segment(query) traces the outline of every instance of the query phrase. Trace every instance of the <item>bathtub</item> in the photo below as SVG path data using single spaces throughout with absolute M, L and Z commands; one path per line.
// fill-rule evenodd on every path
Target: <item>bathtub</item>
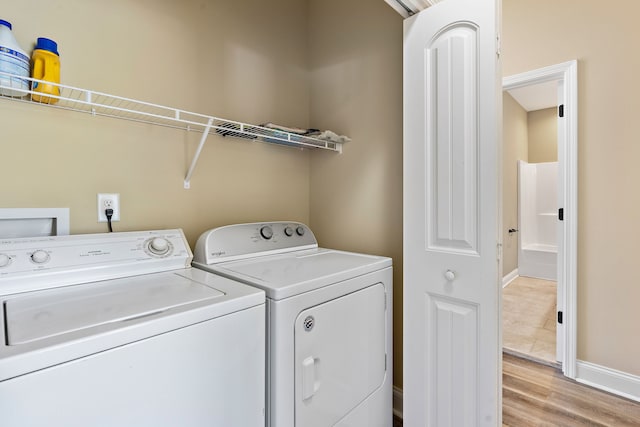
M 558 251 L 557 246 L 546 244 L 535 243 L 533 244 L 523 245 L 519 251 L 518 272 L 519 276 L 524 276 L 557 281 L 557 255 Z

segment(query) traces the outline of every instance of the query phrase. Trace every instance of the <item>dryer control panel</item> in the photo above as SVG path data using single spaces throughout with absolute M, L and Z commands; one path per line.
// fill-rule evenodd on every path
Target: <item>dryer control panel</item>
M 0 295 L 117 278 L 191 267 L 192 253 L 181 229 L 135 232 L 126 232 L 28 238 L 0 239 Z
M 314 235 L 307 225 L 297 222 L 282 222 L 275 222 L 238 224 L 216 228 L 208 231 L 201 235 L 196 244 L 194 262 L 204 265 L 256 256 L 288 252 L 298 250 L 317 248 L 318 244 Z

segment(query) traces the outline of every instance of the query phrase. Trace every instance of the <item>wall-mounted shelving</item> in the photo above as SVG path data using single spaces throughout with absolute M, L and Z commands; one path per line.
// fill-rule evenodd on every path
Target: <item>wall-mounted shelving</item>
M 188 188 L 200 154 L 208 136 L 212 130 L 221 135 L 254 140 L 269 143 L 281 144 L 293 147 L 319 149 L 342 152 L 341 143 L 288 132 L 192 112 L 74 87 L 37 80 L 0 72 L 0 99 L 45 105 L 49 107 L 157 125 L 202 133 L 200 141 L 184 180 L 184 187 Z M 57 100 L 54 104 L 34 100 L 42 95 L 24 87 L 32 88 L 34 82 L 56 86 L 60 91 L 60 95 L 47 95 L 41 99 Z

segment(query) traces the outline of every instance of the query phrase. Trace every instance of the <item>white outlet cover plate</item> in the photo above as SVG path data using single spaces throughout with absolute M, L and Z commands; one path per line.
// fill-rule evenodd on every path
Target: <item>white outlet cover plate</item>
M 120 210 L 119 193 L 99 193 L 97 196 L 97 204 L 98 222 L 108 222 L 105 212 L 106 206 L 111 202 L 111 207 L 114 212 L 111 221 L 114 222 L 120 221 Z

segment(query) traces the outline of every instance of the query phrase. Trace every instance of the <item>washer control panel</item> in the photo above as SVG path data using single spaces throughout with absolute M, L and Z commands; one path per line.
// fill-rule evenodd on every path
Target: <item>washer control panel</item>
M 137 232 L 128 232 L 8 239 L 0 239 L 0 295 L 17 292 L 137 275 L 190 267 L 192 253 L 181 229 Z
M 197 242 L 194 255 L 194 262 L 204 265 L 248 257 L 298 250 L 317 248 L 318 244 L 312 231 L 304 224 L 296 222 L 271 222 L 267 223 L 255 223 L 231 225 L 210 230 L 201 235 Z

